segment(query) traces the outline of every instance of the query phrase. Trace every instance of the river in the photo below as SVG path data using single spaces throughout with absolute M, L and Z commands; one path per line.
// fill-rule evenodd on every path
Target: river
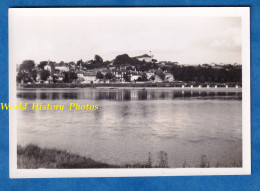
M 232 167 L 241 165 L 242 157 L 242 93 L 238 91 L 205 89 L 197 90 L 186 90 L 170 88 L 148 89 L 102 89 L 80 88 L 78 89 L 22 89 L 17 92 L 17 102 L 28 103 L 28 110 L 18 112 L 18 120 L 17 141 L 19 145 L 35 144 L 44 147 L 60 149 L 65 149 L 69 152 L 92 158 L 98 161 L 120 165 L 130 163 L 147 162 L 149 153 L 154 165 L 159 164 L 159 152 L 167 153 L 168 166 L 172 168 L 191 167 L 199 167 L 203 156 L 210 167 Z M 65 104 L 63 112 L 53 111 L 41 111 L 31 110 L 32 103 L 53 104 Z M 98 110 L 85 110 L 81 111 L 69 110 L 69 103 L 99 105 Z

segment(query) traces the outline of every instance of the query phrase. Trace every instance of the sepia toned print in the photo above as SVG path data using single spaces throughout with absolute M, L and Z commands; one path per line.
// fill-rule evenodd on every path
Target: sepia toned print
M 9 11 L 10 55 L 10 84 L 13 88 L 10 94 L 10 105 L 3 105 L 2 109 L 9 109 L 15 120 L 10 127 L 10 171 L 13 177 L 56 177 L 127 176 L 199 175 L 206 174 L 250 174 L 250 112 L 249 9 L 245 8 L 117 8 L 43 9 L 13 9 Z

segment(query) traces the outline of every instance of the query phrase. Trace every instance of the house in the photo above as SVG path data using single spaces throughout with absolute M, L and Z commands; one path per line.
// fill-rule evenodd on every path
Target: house
M 122 75 L 126 74 L 127 72 L 127 70 L 125 69 L 121 69 Z
M 126 75 L 127 71 L 128 70 L 123 70 L 123 71 L 116 69 L 112 69 L 111 72 L 116 78 L 118 81 L 123 81 L 124 77 L 123 79 L 124 75 L 125 73 Z
M 104 75 L 109 72 L 110 72 L 110 70 L 105 68 L 104 68 L 100 70 L 99 71 Z
M 78 77 L 83 78 L 84 74 L 85 73 L 81 71 L 77 71 L 76 73 Z
M 88 65 L 93 63 L 93 60 L 88 60 L 87 62 L 86 60 L 84 64 L 87 64 Z
M 165 74 L 165 81 L 169 82 L 173 82 L 175 80 L 173 75 L 171 73 L 167 72 Z
M 55 69 L 66 72 L 70 71 L 69 67 L 67 66 L 55 66 Z
M 116 68 L 115 66 L 111 65 L 109 65 L 109 69 L 112 70 Z
M 44 70 L 47 70 L 51 72 L 52 68 L 50 64 L 48 64 L 44 66 Z
M 48 61 L 47 65 L 44 66 L 44 70 L 47 70 L 51 73 L 49 74 L 53 74 L 55 70 L 55 63 L 53 62 Z
M 85 72 L 83 75 L 84 82 L 85 81 L 90 83 L 95 81 L 96 79 L 96 73 L 94 72 Z
M 131 74 L 130 72 L 131 80 L 131 81 L 135 81 L 140 77 L 142 76 L 136 72 L 132 72 Z
M 123 73 L 120 71 L 116 71 L 115 73 L 115 77 L 117 78 L 121 78 L 120 79 L 123 77 Z
M 151 62 L 153 58 L 154 57 L 147 55 L 149 54 L 144 54 L 144 55 L 133 57 L 136 58 L 140 61 L 144 61 L 143 60 L 146 62 Z
M 55 69 L 52 74 L 55 76 L 59 76 L 62 75 L 61 71 L 56 69 Z
M 149 79 L 153 76 L 155 75 L 155 70 L 153 69 L 146 72 L 147 79 Z
M 70 69 L 75 70 L 76 70 L 76 64 L 72 62 L 70 62 L 69 65 Z
M 69 65 L 66 64 L 62 62 L 60 63 L 55 65 L 55 69 L 60 70 L 62 72 L 66 72 L 70 71 L 70 69 Z

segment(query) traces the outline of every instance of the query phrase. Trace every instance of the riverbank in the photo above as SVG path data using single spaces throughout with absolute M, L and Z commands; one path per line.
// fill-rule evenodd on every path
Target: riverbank
M 55 83 L 49 84 L 20 84 L 18 85 L 18 89 L 25 88 L 166 88 L 164 87 L 170 88 L 168 87 L 175 88 L 199 88 L 203 89 L 212 88 L 218 89 L 219 88 L 223 88 L 227 89 L 231 88 L 242 89 L 240 88 L 236 88 L 237 84 L 239 86 L 240 84 L 231 83 L 229 84 L 220 84 L 214 83 L 208 84 L 204 83 L 200 84 L 183 83 L 175 82 L 168 82 L 166 83 L 103 83 L 91 84 L 87 84 L 69 83 L 71 84 L 65 83 L 61 83 L 53 84 Z M 226 85 L 228 85 L 228 88 L 226 88 Z M 209 85 L 208 87 L 206 86 Z
M 71 153 L 64 150 L 53 149 L 47 148 L 42 148 L 36 145 L 30 144 L 24 147 L 19 145 L 17 147 L 17 169 L 36 169 L 40 168 L 55 169 L 62 169 L 93 168 L 169 168 L 168 163 L 168 155 L 166 152 L 162 151 L 158 153 L 158 164 L 154 165 L 153 164 L 152 154 L 148 153 L 148 157 L 146 162 L 140 163 L 141 162 L 136 162 L 132 164 L 116 165 L 106 163 L 93 160 L 93 159 L 74 154 Z M 200 159 L 200 163 L 195 168 L 217 168 L 223 166 L 218 162 L 213 166 L 210 165 L 210 161 L 208 160 L 206 155 L 202 155 Z M 229 167 L 242 167 L 242 161 L 234 161 Z M 182 168 L 190 168 L 188 164 L 184 160 Z M 223 167 L 227 167 L 225 164 Z
M 42 148 L 36 145 L 31 144 L 23 147 L 19 145 L 17 147 L 17 169 L 26 169 L 49 168 L 59 169 L 82 168 L 151 168 L 150 163 L 144 163 L 126 164 L 121 166 L 117 165 L 109 164 L 102 162 L 96 161 L 90 158 L 84 157 L 79 155 L 73 154 L 64 150 L 53 149 L 47 148 Z
M 81 84 L 25 84 L 22 86 L 18 86 L 17 88 L 18 92 L 19 90 L 24 91 L 31 91 L 37 90 L 37 91 L 41 90 L 45 91 L 46 90 L 67 90 L 74 89 L 78 90 L 83 89 L 103 89 L 107 90 L 128 89 L 139 89 L 143 90 L 156 89 L 169 89 L 181 91 L 202 91 L 209 92 L 207 91 L 214 92 L 242 92 L 242 88 L 230 87 L 227 88 L 222 86 L 217 87 L 213 86 L 209 87 L 200 87 L 196 86 L 192 87 L 188 86 L 183 87 L 179 86 L 163 86 L 163 84 L 161 84 L 157 86 L 146 86 L 142 86 L 138 84 L 137 86 L 129 86 L 129 84 L 125 86 L 123 86 L 120 84 L 112 84 L 106 85 L 102 84 L 97 84 L 93 87 L 94 86 L 89 86 L 89 84 L 85 84 L 81 86 Z
M 35 145 L 28 145 L 24 147 L 18 145 L 17 150 L 17 168 L 20 169 L 26 169 L 49 168 L 114 168 L 117 166 L 107 164 L 105 163 L 95 161 L 90 158 L 88 158 L 73 154 L 70 153 L 65 151 L 53 149 L 41 148 Z

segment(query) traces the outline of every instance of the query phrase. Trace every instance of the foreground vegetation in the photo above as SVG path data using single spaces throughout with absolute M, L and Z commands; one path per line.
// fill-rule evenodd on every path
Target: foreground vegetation
M 164 152 L 161 155 L 161 162 L 156 166 L 152 166 L 151 159 L 148 159 L 148 161 L 143 163 L 137 163 L 121 165 L 114 165 L 96 161 L 90 158 L 85 157 L 78 155 L 70 153 L 64 150 L 51 149 L 47 148 L 41 148 L 38 146 L 30 144 L 24 147 L 18 145 L 17 150 L 17 167 L 21 169 L 51 168 L 65 169 L 74 168 L 164 168 L 168 167 L 168 164 Z
M 36 145 L 30 144 L 23 147 L 18 144 L 17 151 L 17 165 L 18 169 L 26 169 L 49 168 L 61 169 L 92 168 L 169 168 L 168 163 L 168 155 L 166 152 L 162 151 L 159 152 L 156 164 L 150 152 L 149 151 L 147 161 L 143 162 L 137 162 L 130 164 L 118 165 L 108 164 L 103 162 L 99 162 L 89 158 L 74 154 L 68 152 L 64 150 L 53 149 L 47 148 L 41 148 Z M 199 163 L 195 168 L 207 168 L 214 167 L 212 168 L 224 167 L 218 161 L 215 165 L 211 165 L 206 155 L 202 155 Z M 232 164 L 228 165 L 228 167 L 242 167 L 242 160 L 236 161 L 234 160 Z M 185 160 L 182 166 L 184 168 L 189 168 L 191 167 Z
M 117 166 L 107 164 L 100 162 L 95 161 L 90 158 L 83 157 L 78 155 L 72 154 L 68 152 L 60 150 L 53 149 L 41 148 L 35 145 L 28 145 L 24 147 L 20 146 L 17 147 L 17 164 L 18 168 L 26 168 L 30 169 L 41 168 L 114 168 Z

